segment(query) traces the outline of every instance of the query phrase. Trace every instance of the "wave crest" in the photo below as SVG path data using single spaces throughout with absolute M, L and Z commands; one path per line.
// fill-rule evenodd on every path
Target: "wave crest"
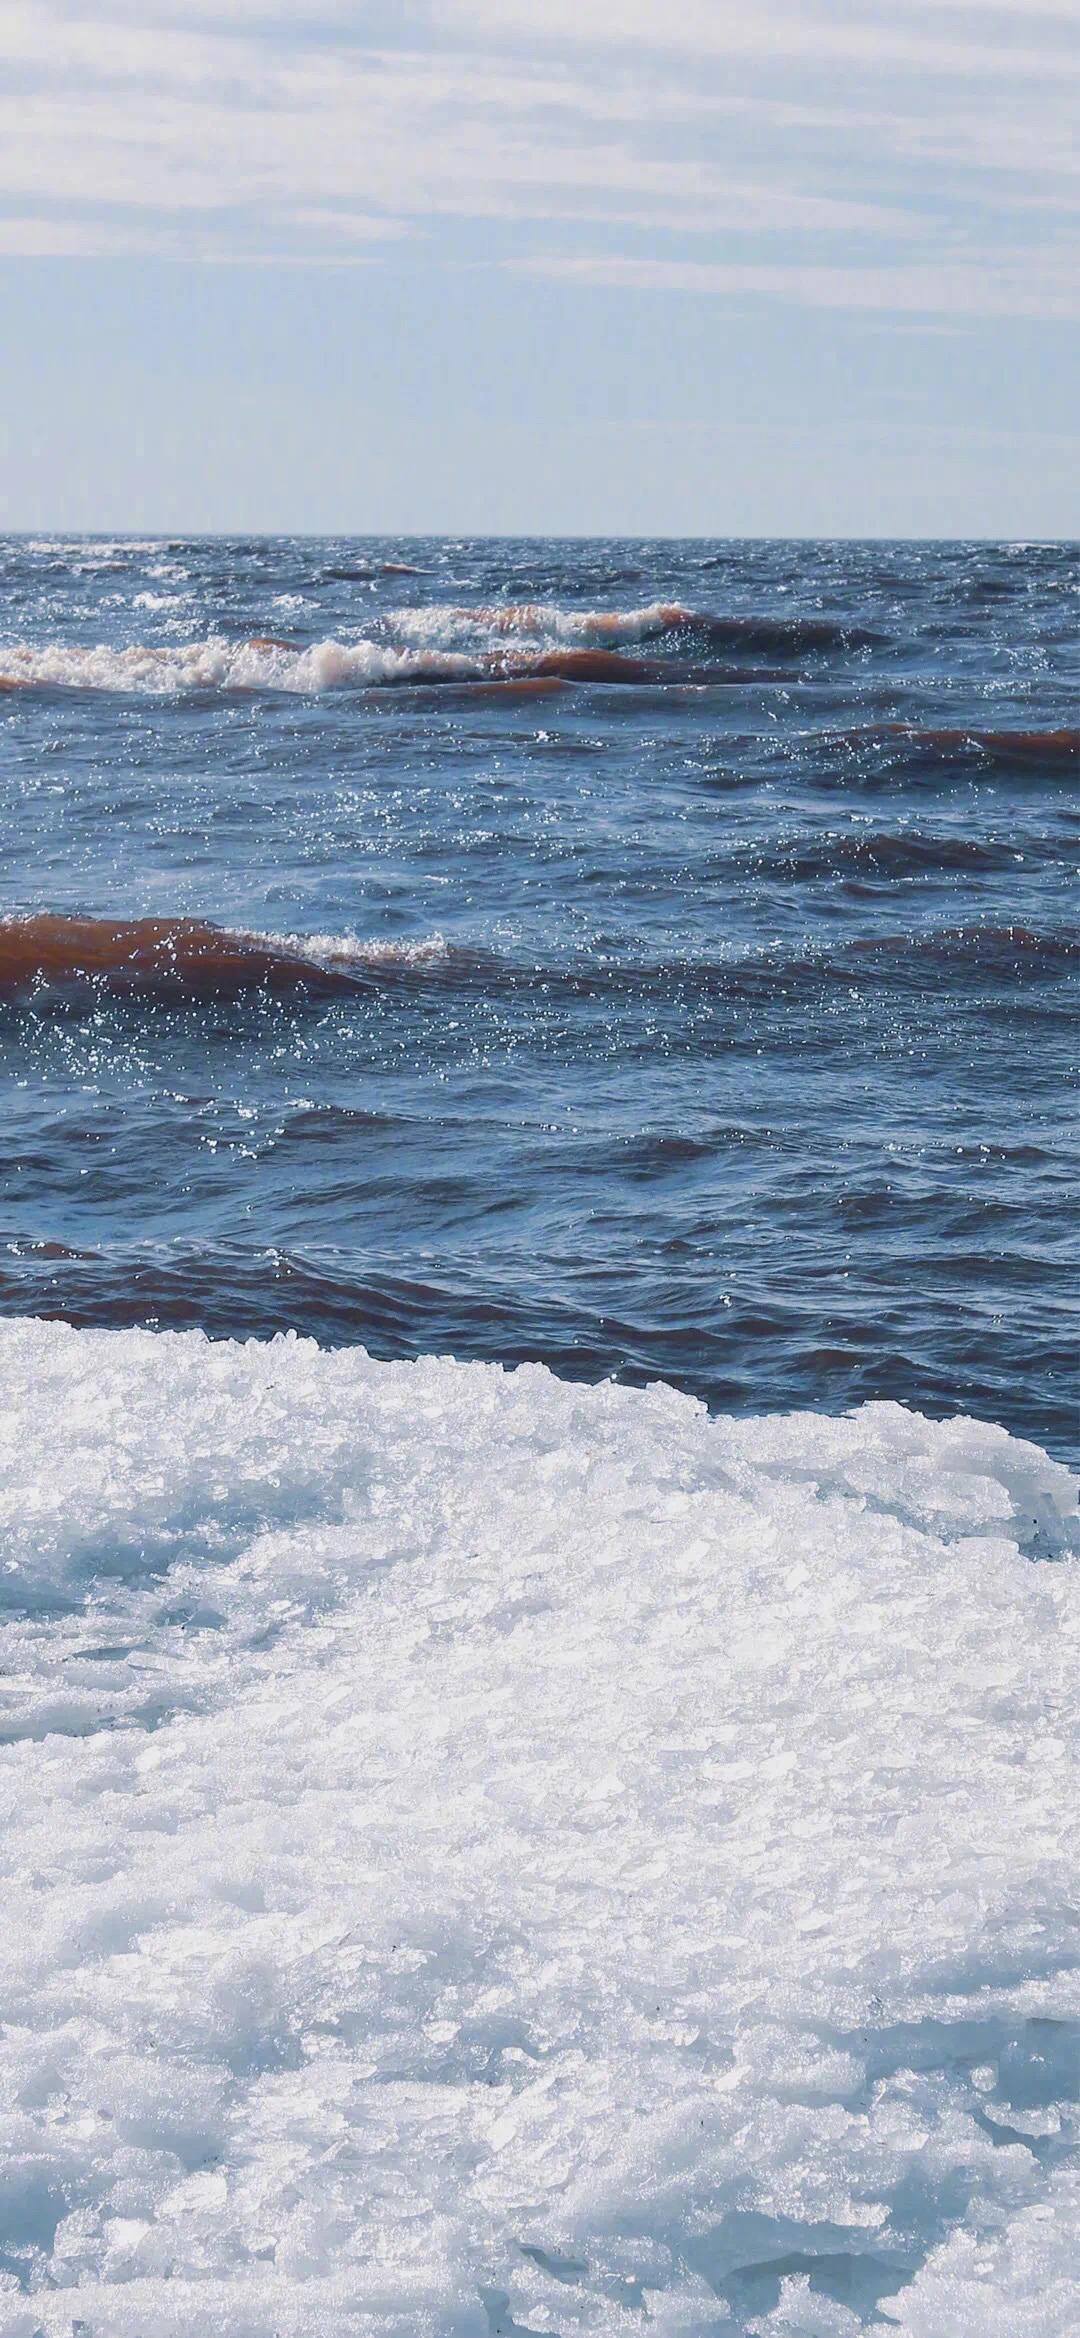
M 237 640 L 218 634 L 184 643 L 148 642 L 127 645 L 16 642 L 0 650 L 0 693 L 29 689 L 65 689 L 162 696 L 215 691 L 269 691 L 311 695 L 335 689 L 454 683 L 521 686 L 524 682 L 722 682 L 754 676 L 709 664 L 678 663 L 671 650 L 681 642 L 684 655 L 756 651 L 767 659 L 766 673 L 814 650 L 849 649 L 880 638 L 824 619 L 711 616 L 668 601 L 626 610 L 568 609 L 540 602 L 402 607 L 375 618 L 368 633 L 351 641 L 329 636 L 307 644 L 269 632 Z M 626 652 L 655 643 L 656 655 L 637 660 Z M 140 606 L 157 605 L 154 596 L 140 595 Z
M 60 688 L 160 695 L 219 690 L 275 690 L 308 694 L 342 686 L 367 687 L 411 681 L 465 680 L 479 671 L 477 660 L 435 652 L 420 653 L 365 639 L 349 645 L 330 638 L 302 648 L 280 637 L 268 635 L 237 642 L 218 636 L 181 645 L 137 644 L 127 647 L 16 644 L 0 652 L 0 688 Z
M 1080 957 L 1080 940 L 1070 931 L 987 924 L 929 929 L 914 935 L 861 937 L 830 949 L 793 953 L 762 951 L 711 959 L 636 960 L 596 956 L 545 966 L 506 958 L 482 947 L 451 943 L 440 933 L 410 940 L 324 933 L 307 935 L 227 928 L 193 917 L 107 918 L 40 912 L 0 922 L 0 996 L 91 984 L 111 994 L 194 999 L 259 991 L 277 993 L 355 991 L 377 981 L 437 978 L 504 994 L 542 990 L 548 997 L 685 995 L 717 999 L 792 993 L 799 985 L 811 992 L 856 979 L 915 983 L 940 979 L 942 969 L 990 978 L 1062 974 Z
M 435 605 L 425 608 L 404 608 L 392 612 L 388 621 L 405 640 L 422 645 L 453 647 L 457 643 L 506 638 L 598 648 L 637 644 L 696 624 L 694 613 L 680 604 L 656 602 L 633 610 L 566 610 L 545 601 L 472 606 L 462 605 Z
M 0 995 L 15 996 L 43 988 L 95 985 L 110 992 L 190 998 L 241 994 L 256 990 L 276 992 L 356 988 L 366 971 L 428 969 L 451 964 L 455 955 L 440 933 L 417 941 L 370 940 L 326 934 L 305 937 L 226 929 L 196 918 L 106 918 L 45 913 L 0 922 Z

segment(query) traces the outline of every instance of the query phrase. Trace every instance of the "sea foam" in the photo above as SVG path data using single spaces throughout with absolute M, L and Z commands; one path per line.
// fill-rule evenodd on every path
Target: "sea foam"
M 203 640 L 175 645 L 150 644 L 73 646 L 64 643 L 16 644 L 0 649 L 0 683 L 10 688 L 54 688 L 160 695 L 219 690 L 276 690 L 306 694 L 342 687 L 370 687 L 382 684 L 469 679 L 478 673 L 477 660 L 432 650 L 426 652 L 367 639 L 348 643 L 326 638 L 303 648 L 267 636 L 241 642 L 213 635 Z
M 402 638 L 421 644 L 453 647 L 462 643 L 520 637 L 525 640 L 601 648 L 660 639 L 664 634 L 694 624 L 693 612 L 678 604 L 656 602 L 631 610 L 566 609 L 546 602 L 463 605 L 435 604 L 427 607 L 398 609 L 389 613 L 387 621 Z
M 678 605 L 658 603 L 630 611 L 566 610 L 544 603 L 399 608 L 378 619 L 376 632 L 352 639 L 322 638 L 305 645 L 267 633 L 241 641 L 217 635 L 182 643 L 87 644 L 14 642 L 0 648 L 0 689 L 66 689 L 164 695 L 225 690 L 264 690 L 311 694 L 332 689 L 542 677 L 632 679 L 636 669 L 619 661 L 618 648 L 657 639 L 691 622 L 690 613 Z M 172 597 L 141 592 L 133 605 L 150 611 L 165 606 Z M 297 596 L 276 597 L 274 607 L 293 605 Z
M 0 1325 L 3 1678 L 1 2338 L 273 2338 L 484 2338 L 503 2332 L 850 2338 L 876 2321 L 915 2338 L 1070 2338 L 1077 2326 L 1077 1571 L 1068 1554 L 1075 1488 L 1066 1470 L 998 1429 L 871 1404 L 848 1419 L 717 1420 L 666 1388 L 571 1387 L 539 1367 L 383 1363 L 287 1337 L 266 1345 L 8 1320 Z

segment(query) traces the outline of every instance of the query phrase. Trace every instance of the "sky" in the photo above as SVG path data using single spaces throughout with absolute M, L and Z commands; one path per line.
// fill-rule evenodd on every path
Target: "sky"
M 752 535 L 1080 536 L 1080 0 L 436 0 L 0 0 L 0 528 L 25 529 Z

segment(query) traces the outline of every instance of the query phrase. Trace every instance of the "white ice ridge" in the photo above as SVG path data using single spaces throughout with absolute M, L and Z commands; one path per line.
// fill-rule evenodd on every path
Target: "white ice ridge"
M 373 1363 L 361 1351 L 0 1323 L 3 1713 L 0 1765 L 0 2338 L 482 2338 L 522 2332 L 621 2338 L 843 2338 L 890 2327 L 910 2338 L 1076 2338 L 1080 2317 L 1077 1569 L 1066 1554 L 1075 1488 L 1065 1469 L 997 1429 L 873 1404 L 847 1419 L 716 1420 L 668 1389 L 575 1388 L 534 1367 Z

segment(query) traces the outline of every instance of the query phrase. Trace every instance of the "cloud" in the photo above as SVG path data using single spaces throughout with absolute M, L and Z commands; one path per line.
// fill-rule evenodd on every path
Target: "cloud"
M 700 58 L 761 59 L 769 63 L 812 60 L 857 67 L 910 65 L 923 75 L 1051 77 L 1054 59 L 1075 65 L 1074 45 L 1062 28 L 1071 13 L 1067 0 L 1049 6 L 1023 5 L 1020 0 L 993 0 L 987 10 L 961 0 L 910 0 L 902 15 L 893 6 L 862 4 L 840 11 L 828 0 L 808 0 L 801 6 L 778 0 L 680 0 L 676 8 L 664 0 L 550 0 L 450 0 L 434 14 L 495 38 L 516 30 L 531 41 L 595 48 L 644 48 L 665 56 L 680 52 Z
M 861 0 L 841 12 L 820 0 L 679 0 L 409 0 L 393 14 L 365 0 L 162 0 L 9 0 L 0 34 L 0 250 L 339 260 L 419 237 L 440 265 L 508 264 L 573 281 L 866 307 L 1053 316 L 1073 312 L 1046 249 L 1070 224 L 1078 186 L 1066 47 L 1069 0 L 915 0 L 903 11 Z
M 1080 318 L 1080 280 L 1071 265 L 1046 261 L 1033 269 L 1026 256 L 999 261 L 993 272 L 962 262 L 906 264 L 873 267 L 784 264 L 724 264 L 579 255 L 536 259 L 524 263 L 532 272 L 595 285 L 619 286 L 625 289 L 679 291 L 702 296 L 750 296 L 793 301 L 803 306 L 954 315 Z

